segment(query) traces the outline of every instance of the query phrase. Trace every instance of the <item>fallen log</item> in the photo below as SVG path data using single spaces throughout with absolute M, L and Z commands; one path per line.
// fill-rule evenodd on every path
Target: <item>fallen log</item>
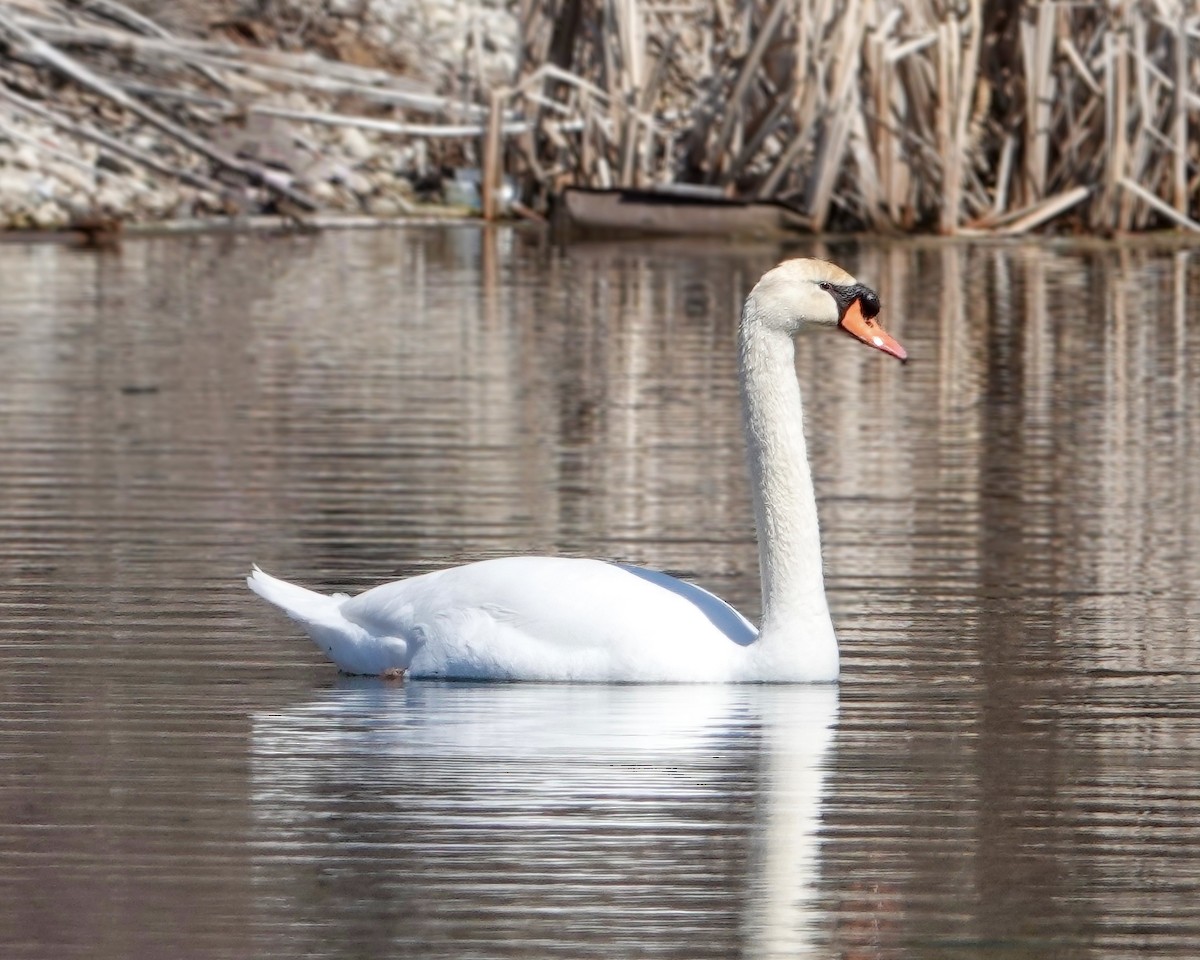
M 1088 187 L 1081 186 L 1051 197 L 1036 205 L 1031 212 L 1005 227 L 999 228 L 996 232 L 1003 235 L 1015 235 L 1024 233 L 1041 225 L 1086 199 L 1092 191 Z

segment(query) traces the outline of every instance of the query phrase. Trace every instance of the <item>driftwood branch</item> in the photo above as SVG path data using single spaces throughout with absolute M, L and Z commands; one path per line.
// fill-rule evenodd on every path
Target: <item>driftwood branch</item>
M 1065 211 L 1085 200 L 1091 192 L 1090 188 L 1081 186 L 1062 194 L 1047 198 L 1044 202 L 1037 204 L 1031 212 L 999 230 L 1000 234 L 1013 235 L 1027 232 L 1058 216 Z
M 395 136 L 430 139 L 466 139 L 485 136 L 489 125 L 481 123 L 459 124 L 414 123 L 388 120 L 351 114 L 343 114 L 279 107 L 263 103 L 244 105 L 232 100 L 184 91 L 174 90 L 116 78 L 109 78 L 113 84 L 128 92 L 146 97 L 170 100 L 179 100 L 236 114 L 255 114 L 300 122 L 339 127 L 352 127 Z M 508 137 L 528 132 L 532 127 L 528 121 L 519 120 L 502 122 L 501 133 Z M 582 128 L 582 121 L 554 122 L 555 128 L 565 131 L 576 131 Z
M 169 41 L 176 40 L 170 32 L 149 18 L 114 0 L 68 0 L 73 4 L 87 11 L 108 19 L 140 34 Z M 217 72 L 202 64 L 192 64 L 192 69 L 218 88 L 225 91 L 230 89 L 228 84 L 221 78 Z
M 1200 223 L 1180 213 L 1140 185 L 1122 176 L 1118 181 L 1120 186 L 1154 209 L 1160 214 L 1172 222 L 1191 231 L 1200 232 Z
M 99 47 L 130 56 L 142 56 L 159 61 L 192 63 L 222 69 L 299 89 L 308 89 L 334 95 L 352 95 L 371 101 L 431 112 L 458 113 L 481 117 L 486 115 L 486 109 L 423 91 L 418 84 L 385 74 L 393 81 L 388 84 L 371 82 L 380 72 L 364 71 L 310 54 L 291 55 L 275 51 L 255 51 L 231 46 L 137 36 L 101 28 L 62 24 L 26 17 L 14 17 L 11 22 L 48 42 Z

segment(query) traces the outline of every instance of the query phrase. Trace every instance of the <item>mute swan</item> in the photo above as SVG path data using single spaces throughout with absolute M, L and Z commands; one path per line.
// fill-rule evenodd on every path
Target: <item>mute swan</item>
M 880 305 L 876 293 L 833 264 L 814 259 L 793 259 L 765 273 L 744 303 L 738 335 L 743 421 L 759 545 L 763 615 L 760 630 L 718 597 L 699 587 L 652 570 L 588 559 L 513 557 L 476 562 L 378 586 L 355 597 L 320 594 L 269 576 L 255 566 L 247 581 L 251 589 L 297 621 L 343 672 L 351 674 L 497 680 L 622 682 L 831 682 L 839 677 L 838 648 L 824 592 L 817 513 L 803 429 L 801 399 L 795 371 L 793 338 L 804 325 L 839 326 L 860 340 L 903 361 L 907 352 L 875 321 Z

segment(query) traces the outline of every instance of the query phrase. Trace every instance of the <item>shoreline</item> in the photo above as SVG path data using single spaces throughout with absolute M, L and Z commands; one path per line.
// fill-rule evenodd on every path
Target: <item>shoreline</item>
M 387 220 L 425 212 L 431 204 L 467 205 L 487 219 L 546 216 L 569 190 L 703 193 L 717 201 L 784 206 L 808 235 L 871 230 L 906 235 L 1128 235 L 1174 226 L 1200 233 L 1194 103 L 1200 72 L 1191 34 L 1134 8 L 1086 10 L 1038 4 L 1036 21 L 1010 17 L 975 0 L 936 23 L 884 0 L 879 24 L 801 5 L 746 6 L 742 15 L 718 24 L 701 8 L 666 13 L 636 1 L 623 10 L 640 27 L 624 32 L 583 19 L 554 19 L 554 3 L 519 24 L 507 0 L 367 0 L 363 3 L 284 0 L 269 11 L 228 0 L 209 5 L 146 3 L 158 20 L 115 1 L 15 0 L 0 5 L 0 231 L 74 230 L 99 234 L 122 225 L 278 213 L 298 221 L 334 214 Z M 668 40 L 646 27 L 662 16 L 674 24 Z M 1141 31 L 1154 42 L 1145 50 L 1131 48 L 1125 38 Z M 620 69 L 613 67 L 609 42 L 620 41 Z M 405 3 L 430 15 L 403 18 Z M 1045 55 L 1027 62 L 1032 38 Z M 723 41 L 709 49 L 695 39 L 711 35 Z M 1064 87 L 1056 98 L 1039 95 L 1055 83 Z
M 398 229 L 412 227 L 445 227 L 488 226 L 477 214 L 451 208 L 438 213 L 436 208 L 401 217 L 382 218 L 359 215 L 320 214 L 301 221 L 278 214 L 263 214 L 234 218 L 220 217 L 128 222 L 114 220 L 107 225 L 88 224 L 50 229 L 0 230 L 0 245 L 39 244 L 57 244 L 115 250 L 123 240 L 176 236 L 223 234 L 289 234 L 302 235 L 333 231 Z M 87 242 L 88 237 L 102 234 L 111 238 L 111 242 Z
M 118 251 L 123 241 L 179 236 L 250 235 L 303 236 L 331 232 L 404 230 L 413 228 L 494 229 L 499 228 L 552 233 L 552 227 L 520 219 L 486 221 L 475 211 L 445 206 L 429 206 L 410 215 L 386 218 L 332 212 L 318 214 L 301 221 L 280 214 L 261 214 L 234 218 L 222 217 L 192 218 L 158 221 L 119 222 L 100 242 L 92 242 L 90 235 L 98 231 L 87 227 L 47 229 L 0 230 L 0 247 L 47 245 L 70 246 L 81 250 Z M 566 242 L 570 244 L 594 245 L 615 243 L 630 246 L 719 247 L 730 245 L 779 248 L 786 259 L 789 248 L 815 243 L 826 244 L 860 243 L 873 246 L 906 246 L 924 250 L 960 246 L 1008 247 L 1030 245 L 1048 249 L 1111 251 L 1153 250 L 1200 251 L 1200 235 L 1182 229 L 1162 228 L 1105 236 L 1081 234 L 1006 234 L 984 233 L 952 235 L 861 231 L 834 231 L 753 238 L 715 235 L 681 236 L 657 234 L 572 236 Z

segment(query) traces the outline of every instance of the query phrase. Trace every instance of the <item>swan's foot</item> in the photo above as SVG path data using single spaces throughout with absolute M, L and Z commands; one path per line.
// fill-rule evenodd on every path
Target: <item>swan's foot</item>
M 387 681 L 403 681 L 406 672 L 404 668 L 388 668 L 379 675 L 382 680 Z

